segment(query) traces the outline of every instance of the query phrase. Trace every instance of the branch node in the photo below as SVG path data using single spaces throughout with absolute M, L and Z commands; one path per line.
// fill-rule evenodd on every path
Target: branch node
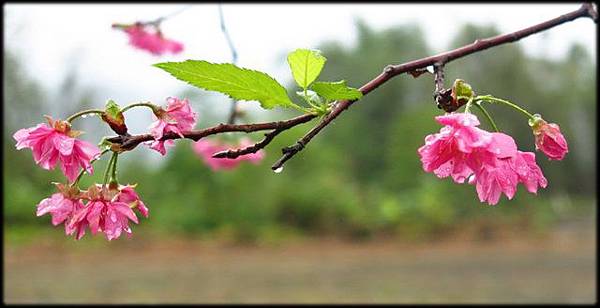
M 414 78 L 417 78 L 423 74 L 430 72 L 426 69 L 416 69 L 412 71 L 407 72 Z
M 595 8 L 594 3 L 585 3 L 581 6 L 583 7 L 587 10 L 588 16 L 596 23 L 597 23 L 598 15 L 597 9 Z
M 292 153 L 296 153 L 302 150 L 305 146 L 304 142 L 302 140 L 298 140 L 294 145 L 288 147 L 282 148 L 282 153 L 285 154 Z
M 394 65 L 387 65 L 384 69 L 384 73 L 389 74 L 393 72 L 394 70 Z

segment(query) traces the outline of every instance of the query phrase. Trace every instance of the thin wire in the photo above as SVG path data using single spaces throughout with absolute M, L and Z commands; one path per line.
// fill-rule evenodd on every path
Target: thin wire
M 187 5 L 171 13 L 158 18 L 152 21 L 144 23 L 147 24 L 152 24 L 157 25 L 166 20 L 175 16 L 192 7 L 192 5 Z
M 221 29 L 226 39 L 231 52 L 232 60 L 232 64 L 237 64 L 238 55 L 237 52 L 229 35 L 225 22 L 221 4 L 218 4 L 219 13 L 220 19 L 220 23 Z

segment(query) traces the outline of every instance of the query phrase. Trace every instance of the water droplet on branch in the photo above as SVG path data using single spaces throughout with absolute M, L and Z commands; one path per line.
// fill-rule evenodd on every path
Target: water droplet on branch
M 276 173 L 281 173 L 283 171 L 283 167 L 280 167 L 274 170 L 272 171 Z

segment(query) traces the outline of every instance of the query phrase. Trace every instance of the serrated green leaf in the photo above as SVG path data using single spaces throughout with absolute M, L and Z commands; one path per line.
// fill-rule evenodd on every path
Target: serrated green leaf
M 221 92 L 236 100 L 259 101 L 262 107 L 266 109 L 270 109 L 277 106 L 289 107 L 295 105 L 288 96 L 286 89 L 273 78 L 262 72 L 238 67 L 228 63 L 218 64 L 205 61 L 195 60 L 187 60 L 183 62 L 169 62 L 153 64 L 153 65 L 166 71 L 176 78 L 197 87 L 207 90 Z
M 318 77 L 327 59 L 321 55 L 319 50 L 297 49 L 289 54 L 287 59 L 292 72 L 293 77 L 299 86 L 305 89 Z
M 322 104 L 321 96 L 320 98 L 317 94 L 317 93 L 311 90 L 306 90 L 306 92 L 302 91 L 297 91 L 296 94 L 304 99 L 309 101 L 318 105 Z
M 312 87 L 312 90 L 319 94 L 322 97 L 327 99 L 331 101 L 345 99 L 354 100 L 362 98 L 362 93 L 358 89 L 347 86 L 345 80 L 335 82 L 315 82 Z

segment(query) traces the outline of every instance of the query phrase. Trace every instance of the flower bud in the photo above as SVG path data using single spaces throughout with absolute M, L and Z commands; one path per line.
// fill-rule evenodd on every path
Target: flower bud
M 539 115 L 534 115 L 534 119 L 529 123 L 532 128 L 535 139 L 536 150 L 541 150 L 550 160 L 562 160 L 568 151 L 568 146 L 565 138 L 561 132 L 559 126 L 554 123 L 548 123 L 542 119 Z
M 468 100 L 475 96 L 475 94 L 470 85 L 460 79 L 456 79 L 453 85 L 451 94 L 452 98 L 452 102 L 457 108 L 467 103 Z
M 101 115 L 102 120 L 108 124 L 111 128 L 115 132 L 120 135 L 124 135 L 127 134 L 128 129 L 125 123 L 124 117 L 119 106 L 113 100 L 109 100 L 106 105 L 105 111 Z

